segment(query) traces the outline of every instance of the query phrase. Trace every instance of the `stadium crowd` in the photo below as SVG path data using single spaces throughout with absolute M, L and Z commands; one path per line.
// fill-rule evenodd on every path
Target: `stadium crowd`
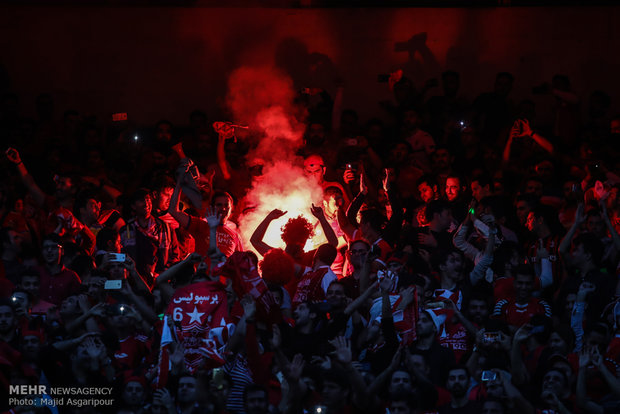
M 394 99 L 378 104 L 376 118 L 361 122 L 355 110 L 341 108 L 343 86 L 332 96 L 322 89 L 305 89 L 296 96 L 295 106 L 304 108 L 305 136 L 296 151 L 300 169 L 324 191 L 306 216 L 290 217 L 281 230 L 282 248 L 271 247 L 265 236 L 274 221 L 286 216 L 286 206 L 274 205 L 246 241 L 239 231 L 239 218 L 254 208 L 245 195 L 268 161 L 252 157 L 252 140 L 232 137 L 240 128 L 228 123 L 214 123 L 201 111 L 192 112 L 186 127 L 161 121 L 151 129 L 139 129 L 124 119 L 108 124 L 69 109 L 58 120 L 50 94 L 37 97 L 37 120 L 22 117 L 18 95 L 5 94 L 0 111 L 0 133 L 6 154 L 0 166 L 4 178 L 0 183 L 0 378 L 2 413 L 247 413 L 427 413 L 620 413 L 620 175 L 620 117 L 610 114 L 611 97 L 598 90 L 582 101 L 563 74 L 532 90 L 555 104 L 552 124 L 538 123 L 534 101 L 512 102 L 513 74 L 499 72 L 492 89 L 470 101 L 460 94 L 460 73 L 449 71 L 420 88 L 396 73 L 389 82 Z M 53 388 L 112 387 L 112 405 L 96 406 L 88 402 L 101 396 L 85 395 L 82 406 L 43 404 L 57 396 L 50 392 L 30 396 L 38 405 L 10 404 L 10 385 L 41 385 Z M 310 250 L 306 242 L 320 230 L 325 239 Z

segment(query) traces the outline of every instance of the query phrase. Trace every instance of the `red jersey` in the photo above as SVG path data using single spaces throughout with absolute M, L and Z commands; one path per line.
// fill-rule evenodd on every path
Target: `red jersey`
M 330 278 L 329 283 L 333 280 L 337 279 L 333 272 L 326 265 L 325 267 L 321 267 L 316 270 L 310 270 L 305 273 L 297 284 L 297 287 L 292 301 L 294 306 L 300 303 L 308 301 L 315 302 L 319 302 L 325 300 L 325 292 L 324 285 L 330 286 L 328 283 L 324 283 L 324 278 Z
M 179 343 L 183 344 L 185 351 L 185 361 L 188 368 L 192 371 L 197 368 L 205 353 L 201 348 L 205 348 L 209 355 L 217 355 L 217 344 L 213 341 L 208 341 L 211 330 L 226 325 L 227 309 L 227 299 L 223 286 L 218 282 L 199 282 L 177 289 L 171 299 L 166 313 L 172 316 L 173 320 L 181 325 L 177 329 L 177 335 Z
M 73 271 L 63 266 L 57 274 L 52 275 L 46 267 L 40 267 L 38 268 L 40 275 L 40 299 L 44 300 L 58 306 L 63 300 L 72 295 L 77 295 L 80 291 L 81 281 L 78 275 Z
M 445 324 L 445 329 L 446 335 L 438 337 L 439 343 L 444 347 L 452 349 L 457 364 L 463 356 L 471 349 L 470 342 L 468 339 L 468 334 L 463 324 L 459 323 L 452 323 L 450 322 Z
M 536 298 L 531 298 L 529 302 L 525 304 L 519 304 L 515 301 L 501 300 L 496 303 L 493 316 L 504 321 L 510 325 L 519 327 L 529 322 L 534 315 L 543 314 L 548 317 L 552 316 L 551 308 L 548 303 L 543 300 Z
M 241 240 L 237 232 L 224 225 L 219 225 L 216 230 L 216 244 L 218 248 L 226 257 L 230 257 L 235 251 L 243 251 Z M 207 222 L 197 217 L 190 216 L 190 220 L 188 230 L 195 240 L 195 246 L 196 252 L 202 255 L 206 255 L 209 249 L 210 239 L 210 228 Z
M 135 369 L 150 355 L 150 349 L 149 338 L 141 335 L 133 335 L 119 341 L 119 349 L 114 354 L 115 362 L 115 366 L 123 370 Z

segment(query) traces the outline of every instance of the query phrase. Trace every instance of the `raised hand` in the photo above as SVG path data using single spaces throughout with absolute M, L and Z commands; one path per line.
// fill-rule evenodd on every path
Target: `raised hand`
M 282 338 L 280 330 L 278 326 L 279 325 L 273 324 L 272 327 L 272 335 L 270 339 L 270 343 L 273 349 L 277 349 L 281 346 L 282 342 Z
M 589 366 L 591 361 L 591 357 L 590 353 L 587 349 L 583 348 L 579 354 L 579 367 L 580 369 L 584 369 L 588 367 Z
M 384 169 L 385 175 L 382 181 L 383 188 L 386 193 L 389 191 L 390 185 L 390 169 L 386 168 Z
M 287 211 L 283 211 L 278 209 L 275 209 L 268 213 L 267 218 L 271 220 L 275 220 L 287 214 Z
M 221 221 L 221 215 L 217 213 L 217 210 L 212 207 L 208 207 L 206 213 L 206 219 L 208 224 L 210 228 L 215 228 L 220 225 Z
M 343 179 L 346 184 L 349 184 L 355 180 L 355 174 L 352 169 L 346 169 L 343 174 Z
M 575 220 L 575 225 L 580 225 L 585 221 L 586 217 L 584 211 L 584 204 L 580 202 L 575 213 L 575 217 L 574 222 Z
M 324 218 L 324 212 L 322 208 L 323 207 L 312 205 L 310 210 L 313 216 L 320 220 L 322 218 Z
M 167 408 L 169 412 L 176 409 L 174 405 L 174 401 L 170 393 L 166 388 L 156 390 L 153 394 L 153 405 L 159 405 L 163 406 Z
M 519 136 L 524 136 L 531 137 L 533 133 L 533 131 L 529 123 L 529 120 L 525 119 L 520 119 L 521 125 L 521 135 Z
M 293 358 L 291 362 L 287 364 L 286 368 L 288 375 L 289 379 L 295 382 L 298 381 L 301 377 L 305 363 L 301 354 L 296 354 Z
M 89 336 L 83 340 L 82 344 L 90 358 L 94 360 L 99 360 L 103 359 L 106 355 L 106 351 L 105 347 L 98 337 L 93 336 Z
M 593 365 L 598 368 L 600 369 L 603 364 L 604 364 L 604 360 L 598 348 L 596 346 L 591 349 L 590 354 L 590 359 Z
M 349 340 L 342 336 L 338 336 L 333 340 L 329 341 L 331 345 L 335 347 L 335 351 L 332 352 L 332 356 L 333 354 L 341 364 L 348 364 L 352 361 L 352 357 L 351 344 Z
M 12 147 L 7 149 L 6 154 L 8 160 L 13 163 L 17 165 L 21 163 L 22 163 L 19 152 L 14 148 L 13 149 Z
M 182 344 L 176 343 L 174 349 L 174 351 L 169 355 L 169 359 L 172 365 L 175 366 L 180 366 L 184 361 L 184 348 Z
M 537 260 L 539 261 L 543 259 L 548 259 L 550 254 L 549 252 L 544 245 L 544 241 L 540 238 L 539 243 L 536 255 Z

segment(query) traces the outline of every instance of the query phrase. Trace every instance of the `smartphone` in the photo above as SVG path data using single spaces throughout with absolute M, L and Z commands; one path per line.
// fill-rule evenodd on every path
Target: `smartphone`
M 107 290 L 117 290 L 121 289 L 122 285 L 122 280 L 107 280 L 104 285 L 104 289 Z
M 111 316 L 114 316 L 123 315 L 126 309 L 126 305 L 122 304 L 110 304 L 112 305 L 108 305 L 106 309 L 106 313 Z
M 117 262 L 124 263 L 126 260 L 126 255 L 122 253 L 107 253 L 109 254 L 110 262 Z
M 484 342 L 489 344 L 494 343 L 499 341 L 499 334 L 496 332 L 485 332 L 483 338 Z
M 486 382 L 487 381 L 493 381 L 497 379 L 497 375 L 496 372 L 488 370 L 484 370 L 486 371 L 483 371 L 481 376 L 481 380 Z

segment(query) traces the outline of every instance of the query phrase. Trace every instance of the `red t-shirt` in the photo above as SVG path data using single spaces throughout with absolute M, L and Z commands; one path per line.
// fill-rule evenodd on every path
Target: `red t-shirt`
M 237 232 L 224 225 L 217 226 L 216 235 L 217 238 L 216 243 L 218 248 L 226 257 L 230 257 L 235 251 L 243 251 L 241 240 Z M 199 218 L 191 216 L 188 230 L 195 240 L 195 246 L 196 252 L 202 255 L 206 255 L 208 251 L 210 242 L 210 228 L 207 222 Z
M 49 272 L 46 267 L 40 267 L 38 268 L 40 275 L 40 299 L 51 303 L 58 306 L 63 300 L 72 295 L 78 294 L 80 290 L 81 281 L 78 275 L 73 271 L 63 266 L 59 273 L 52 275 Z
M 519 304 L 514 301 L 501 300 L 497 302 L 495 307 L 494 316 L 504 321 L 510 325 L 519 327 L 530 322 L 530 319 L 535 315 L 540 314 L 544 314 L 549 317 L 552 315 L 550 306 L 543 300 L 536 298 L 531 298 L 527 304 Z

